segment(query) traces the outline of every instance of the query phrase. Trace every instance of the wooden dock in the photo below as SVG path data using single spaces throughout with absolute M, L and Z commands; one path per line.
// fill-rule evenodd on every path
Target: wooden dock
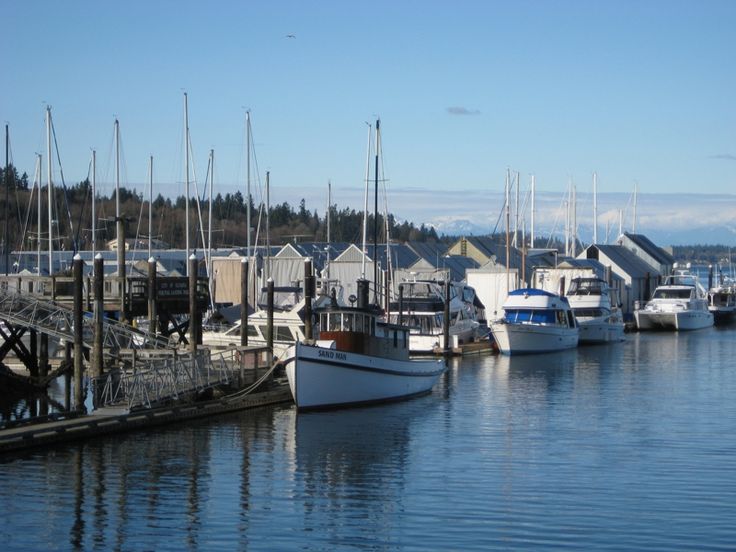
M 24 424 L 5 429 L 0 429 L 0 453 L 10 453 L 30 448 L 48 446 L 78 440 L 179 422 L 191 419 L 228 413 L 241 410 L 291 402 L 291 393 L 287 384 L 278 384 L 265 391 L 243 395 L 157 408 L 128 411 L 123 408 L 110 407 L 97 409 L 91 414 L 41 422 Z

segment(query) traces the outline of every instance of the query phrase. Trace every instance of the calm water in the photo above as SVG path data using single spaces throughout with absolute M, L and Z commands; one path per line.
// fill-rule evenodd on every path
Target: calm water
M 92 550 L 430 550 L 547 549 L 682 550 L 736 549 L 736 329 L 711 329 L 694 333 L 629 335 L 626 343 L 534 357 L 478 357 L 456 362 L 433 394 L 415 400 L 373 408 L 298 415 L 288 406 L 244 413 L 0 459 L 0 535 L 4 550 L 77 549 Z

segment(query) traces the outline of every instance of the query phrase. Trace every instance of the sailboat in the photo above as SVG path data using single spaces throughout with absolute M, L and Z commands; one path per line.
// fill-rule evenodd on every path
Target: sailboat
M 402 399 L 430 392 L 446 368 L 443 360 L 410 360 L 409 355 L 409 327 L 385 322 L 383 312 L 378 305 L 369 303 L 369 282 L 362 278 L 357 281 L 357 297 L 352 297 L 351 306 L 339 305 L 334 290 L 329 304 L 314 311 L 318 318 L 318 339 L 314 341 L 300 341 L 288 350 L 285 368 L 293 398 L 299 410 L 343 407 Z M 376 122 L 375 194 L 377 198 L 380 143 L 380 121 Z M 374 229 L 374 248 L 377 244 L 377 225 Z M 378 279 L 374 267 L 374 283 Z

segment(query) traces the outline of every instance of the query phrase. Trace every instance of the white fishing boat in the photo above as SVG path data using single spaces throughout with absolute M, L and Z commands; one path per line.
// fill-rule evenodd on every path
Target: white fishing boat
M 525 288 L 512 291 L 504 303 L 504 317 L 489 324 L 500 353 L 508 355 L 539 353 L 563 350 L 577 347 L 579 338 L 579 329 L 567 299 L 553 293 L 533 288 Z
M 409 331 L 407 327 L 381 322 L 382 312 L 377 307 L 368 304 L 368 282 L 361 279 L 358 283 L 358 303 L 356 307 L 340 306 L 334 298 L 330 305 L 317 311 L 319 322 L 319 338 L 313 342 L 297 342 L 286 354 L 285 369 L 296 407 L 301 410 L 339 407 L 390 401 L 428 393 L 445 370 L 444 360 L 410 360 L 409 355 Z
M 444 314 L 445 292 L 442 283 L 432 280 L 416 280 L 399 283 L 401 301 L 393 302 L 391 306 L 391 322 L 404 324 L 410 327 L 410 353 L 431 353 L 444 348 Z M 477 319 L 475 289 L 461 282 L 454 282 L 449 285 L 450 293 L 449 313 L 450 321 L 449 330 L 450 346 L 454 348 L 466 343 L 475 341 L 478 337 L 480 324 Z
M 612 297 L 613 291 L 602 278 L 573 278 L 566 294 L 569 303 L 579 327 L 579 343 L 603 343 L 624 341 L 624 324 L 621 312 Z
M 694 330 L 714 326 L 714 315 L 709 310 L 706 290 L 698 280 L 697 276 L 686 269 L 676 269 L 674 273 L 668 276 L 663 284 L 656 288 L 650 301 L 647 302 L 644 308 L 634 312 L 638 330 Z

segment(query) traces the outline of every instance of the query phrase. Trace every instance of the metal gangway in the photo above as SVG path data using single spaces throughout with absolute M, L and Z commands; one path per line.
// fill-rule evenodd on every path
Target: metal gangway
M 112 407 L 123 407 L 129 411 L 139 408 L 152 408 L 166 403 L 194 398 L 205 390 L 224 385 L 239 389 L 236 394 L 243 394 L 261 384 L 275 368 L 267 347 L 239 347 L 218 351 L 202 349 L 195 354 L 173 350 L 169 351 L 130 351 L 124 353 L 125 362 L 113 370 L 93 379 L 93 388 L 101 390 L 95 400 L 95 408 Z
M 35 330 L 53 337 L 71 342 L 74 340 L 73 320 L 74 316 L 73 310 L 59 305 L 52 301 L 47 301 L 26 293 L 22 293 L 13 288 L 5 289 L 0 288 L 0 319 L 11 324 Z M 107 354 L 115 355 L 111 351 L 118 351 L 122 349 L 159 349 L 170 348 L 169 339 L 133 327 L 129 325 L 110 318 L 104 318 L 102 326 L 103 330 L 103 347 Z M 94 319 L 91 312 L 85 311 L 83 315 L 83 346 L 93 349 Z

